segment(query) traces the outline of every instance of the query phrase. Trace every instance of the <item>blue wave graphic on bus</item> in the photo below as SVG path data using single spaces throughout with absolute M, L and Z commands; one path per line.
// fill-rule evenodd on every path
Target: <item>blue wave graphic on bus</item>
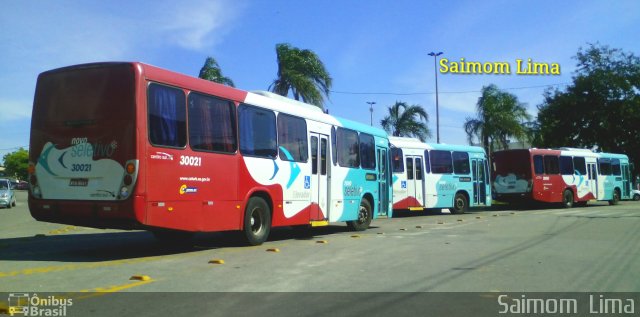
M 277 174 L 279 170 L 279 168 L 274 158 L 273 162 L 274 166 L 274 172 L 272 176 L 269 180 L 273 180 Z
M 53 172 L 50 167 L 48 163 L 48 157 L 50 153 L 55 147 L 55 145 L 50 145 L 52 146 L 47 147 L 40 156 L 38 162 L 48 173 L 54 176 L 59 176 Z
M 286 186 L 288 190 L 294 182 L 298 175 L 300 174 L 301 170 L 297 163 L 294 162 L 294 159 L 292 155 L 282 146 L 278 148 L 284 153 L 286 157 L 289 161 L 291 172 L 289 180 Z M 275 172 L 274 175 L 275 177 Z
M 583 183 L 584 179 L 584 176 L 577 170 L 573 171 L 575 172 L 574 177 L 574 183 L 575 181 L 575 175 L 576 173 L 579 177 L 579 181 L 577 185 L 577 187 L 581 187 L 579 186 Z

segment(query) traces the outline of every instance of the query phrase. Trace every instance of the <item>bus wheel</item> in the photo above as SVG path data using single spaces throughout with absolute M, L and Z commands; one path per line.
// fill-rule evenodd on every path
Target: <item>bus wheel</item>
M 609 205 L 617 205 L 619 203 L 620 199 L 620 193 L 618 189 L 614 189 L 613 193 L 613 197 L 612 200 L 609 201 Z
M 468 208 L 468 203 L 467 199 L 465 195 L 461 193 L 457 193 L 455 196 L 454 201 L 454 205 L 451 209 L 450 207 L 449 209 L 452 214 L 461 214 L 466 212 Z
M 267 240 L 270 232 L 271 224 L 271 215 L 269 206 L 265 200 L 259 197 L 251 197 L 248 202 L 245 211 L 243 230 L 244 235 L 247 241 L 251 245 L 260 245 Z
M 572 191 L 567 189 L 563 193 L 563 201 L 562 199 L 563 207 L 566 208 L 571 208 L 573 207 L 574 199 Z
M 372 220 L 372 209 L 371 205 L 368 200 L 362 198 L 360 205 L 358 213 L 358 219 L 354 221 L 348 221 L 347 224 L 350 229 L 354 231 L 363 231 L 369 228 L 370 224 Z

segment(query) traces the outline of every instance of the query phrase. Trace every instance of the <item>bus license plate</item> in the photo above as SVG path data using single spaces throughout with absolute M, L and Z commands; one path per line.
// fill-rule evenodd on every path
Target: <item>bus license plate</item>
M 87 186 L 88 184 L 88 179 L 86 178 L 73 178 L 75 179 L 70 179 L 69 187 L 70 186 Z

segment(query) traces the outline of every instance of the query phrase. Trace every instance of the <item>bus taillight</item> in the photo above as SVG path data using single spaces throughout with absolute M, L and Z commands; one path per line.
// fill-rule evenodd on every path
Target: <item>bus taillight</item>
M 135 174 L 134 173 L 136 169 L 136 168 L 135 164 L 130 162 L 126 165 L 126 169 L 127 173 L 131 175 L 131 174 Z
M 122 179 L 121 186 L 119 192 L 118 199 L 127 199 L 131 195 L 132 191 L 137 179 L 138 168 L 138 164 L 139 164 L 137 160 L 128 160 L 125 165 L 125 172 Z

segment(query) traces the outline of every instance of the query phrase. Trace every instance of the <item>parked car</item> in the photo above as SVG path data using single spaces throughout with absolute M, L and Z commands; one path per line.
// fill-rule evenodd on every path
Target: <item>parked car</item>
M 15 194 L 12 188 L 11 182 L 7 179 L 0 179 L 0 207 L 4 207 L 8 208 L 15 207 L 16 205 L 16 199 Z
M 632 190 L 632 199 L 635 201 L 639 201 L 640 199 L 640 190 Z
M 28 190 L 29 188 L 29 183 L 25 181 L 19 181 L 15 188 L 19 190 Z

